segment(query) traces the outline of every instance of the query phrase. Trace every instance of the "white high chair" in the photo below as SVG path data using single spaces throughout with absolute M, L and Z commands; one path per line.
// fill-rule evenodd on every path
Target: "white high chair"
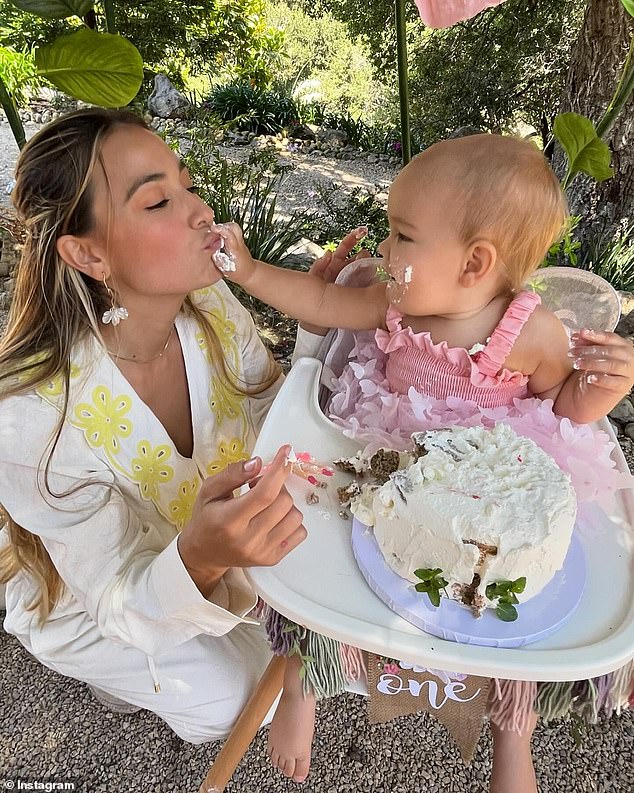
M 618 322 L 621 312 L 619 296 L 609 283 L 596 274 L 568 267 L 551 267 L 538 270 L 527 284 L 541 296 L 543 305 L 559 317 L 569 332 L 585 327 L 613 331 Z M 285 663 L 285 658 L 274 657 L 268 667 L 219 754 L 210 769 L 198 793 L 216 793 L 224 790 L 240 761 L 246 752 L 262 721 L 281 690 Z M 341 375 L 355 342 L 354 331 L 333 329 L 324 338 L 316 357 L 323 362 L 321 381 L 320 403 L 323 409 L 331 390 L 332 379 Z M 362 287 L 376 281 L 377 269 L 383 260 L 374 258 L 353 262 L 340 273 L 337 283 Z

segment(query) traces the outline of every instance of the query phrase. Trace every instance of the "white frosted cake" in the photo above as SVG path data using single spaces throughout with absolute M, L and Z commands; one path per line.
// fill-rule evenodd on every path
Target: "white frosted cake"
M 576 497 L 568 476 L 534 442 L 515 433 L 509 426 L 500 423 L 493 430 L 481 427 L 457 428 L 419 433 L 412 436 L 418 451 L 410 456 L 382 451 L 383 484 L 361 484 L 350 489 L 350 509 L 361 522 L 372 527 L 385 561 L 398 575 L 420 586 L 426 575 L 441 578 L 442 594 L 466 603 L 479 615 L 487 607 L 498 607 L 504 600 L 492 586 L 516 581 L 510 603 L 524 602 L 541 591 L 562 566 L 568 549 L 576 514 Z M 350 461 L 351 468 L 363 466 L 362 455 Z

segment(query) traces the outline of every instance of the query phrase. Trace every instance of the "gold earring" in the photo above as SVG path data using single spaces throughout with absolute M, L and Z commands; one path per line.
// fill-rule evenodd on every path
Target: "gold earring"
M 120 321 L 124 320 L 128 318 L 128 311 L 124 306 L 116 306 L 114 294 L 110 287 L 108 286 L 105 273 L 103 275 L 103 283 L 109 297 L 112 306 L 102 314 L 102 323 L 107 324 L 111 323 L 114 326 L 118 325 Z

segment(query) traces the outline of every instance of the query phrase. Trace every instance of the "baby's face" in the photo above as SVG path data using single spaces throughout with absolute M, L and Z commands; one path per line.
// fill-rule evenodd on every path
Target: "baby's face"
M 455 312 L 458 289 L 457 279 L 465 260 L 467 250 L 457 234 L 458 208 L 450 188 L 439 180 L 426 178 L 425 166 L 415 159 L 399 173 L 391 188 L 388 205 L 390 235 L 378 248 L 386 263 L 386 269 L 391 278 L 388 284 L 388 298 L 404 315 L 415 316 L 437 315 Z

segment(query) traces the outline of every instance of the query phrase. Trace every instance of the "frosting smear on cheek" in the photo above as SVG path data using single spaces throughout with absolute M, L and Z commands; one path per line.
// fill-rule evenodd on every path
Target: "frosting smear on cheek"
M 397 258 L 394 265 L 390 266 L 390 279 L 387 285 L 387 293 L 388 299 L 391 304 L 399 304 L 403 298 L 408 287 L 412 280 L 413 269 L 411 265 L 402 262 Z

